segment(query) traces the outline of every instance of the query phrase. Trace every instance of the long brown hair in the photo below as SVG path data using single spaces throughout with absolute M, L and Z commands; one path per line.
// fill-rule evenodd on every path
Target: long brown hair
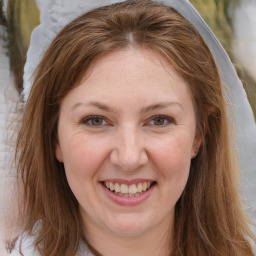
M 218 256 L 252 256 L 253 252 L 248 239 L 253 237 L 247 225 L 247 221 L 242 209 L 236 186 L 236 174 L 237 168 L 230 150 L 227 115 L 222 86 L 216 65 L 208 48 L 194 27 L 173 9 L 157 2 L 146 0 L 129 0 L 122 3 L 96 9 L 79 17 L 66 26 L 51 43 L 36 71 L 33 86 L 24 110 L 22 124 L 17 143 L 18 168 L 23 181 L 27 215 L 25 229 L 30 232 L 38 219 L 43 220 L 36 239 L 36 245 L 42 256 L 61 255 L 75 255 L 79 242 L 83 236 L 81 220 L 78 209 L 78 203 L 71 191 L 66 179 L 63 165 L 56 160 L 55 147 L 57 140 L 57 129 L 60 106 L 63 99 L 79 82 L 93 64 L 97 60 L 105 53 L 128 47 L 145 47 L 162 55 L 179 73 L 189 83 L 197 117 L 197 128 L 203 139 L 197 157 L 192 160 L 189 178 L 185 190 L 176 205 L 174 231 L 173 240 L 170 245 L 173 249 L 172 256 L 197 255 Z

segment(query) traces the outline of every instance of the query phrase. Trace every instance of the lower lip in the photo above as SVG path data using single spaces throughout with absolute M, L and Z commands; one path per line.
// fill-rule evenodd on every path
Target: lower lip
M 154 184 L 145 192 L 138 196 L 132 197 L 126 197 L 117 195 L 108 189 L 102 184 L 101 185 L 105 193 L 106 193 L 109 198 L 117 204 L 124 206 L 133 206 L 138 205 L 142 203 L 148 199 L 152 193 L 156 184 Z

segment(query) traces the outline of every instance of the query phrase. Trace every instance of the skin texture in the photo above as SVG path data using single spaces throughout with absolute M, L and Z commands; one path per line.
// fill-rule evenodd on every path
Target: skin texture
M 84 77 L 81 83 L 66 96 L 61 105 L 58 127 L 58 137 L 59 141 L 56 148 L 56 156 L 59 161 L 64 163 L 68 183 L 79 203 L 84 226 L 85 235 L 91 245 L 104 255 L 130 255 L 136 251 L 140 255 L 163 255 L 168 254 L 166 240 L 168 231 L 173 226 L 175 205 L 183 191 L 188 178 L 191 159 L 195 156 L 201 140 L 197 134 L 194 108 L 188 85 L 163 58 L 150 50 L 130 48 L 106 54 L 93 67 L 89 75 Z M 106 193 L 101 182 L 113 179 L 122 179 L 128 181 L 136 179 L 145 179 L 157 182 L 149 197 L 140 204 L 133 206 L 120 205 L 111 200 Z M 90 116 L 100 116 L 91 120 Z M 146 245 L 141 248 L 142 243 Z

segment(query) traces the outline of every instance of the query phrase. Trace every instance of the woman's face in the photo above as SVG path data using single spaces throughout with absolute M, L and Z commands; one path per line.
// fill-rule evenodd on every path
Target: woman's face
M 162 232 L 173 224 L 175 204 L 183 192 L 189 175 L 190 163 L 200 142 L 200 138 L 196 134 L 195 114 L 190 92 L 186 83 L 163 58 L 151 51 L 143 49 L 126 49 L 113 52 L 103 57 L 96 63 L 88 77 L 84 78 L 82 82 L 65 97 L 61 105 L 58 127 L 58 136 L 59 140 L 56 150 L 56 156 L 58 160 L 64 163 L 66 175 L 70 188 L 79 202 L 81 215 L 85 226 L 86 232 L 91 233 L 101 232 L 121 236 L 134 236 L 153 231 Z

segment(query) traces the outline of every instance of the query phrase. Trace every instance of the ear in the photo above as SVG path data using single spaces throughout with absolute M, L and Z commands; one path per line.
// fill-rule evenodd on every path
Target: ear
M 56 157 L 59 162 L 63 162 L 63 157 L 61 147 L 59 143 L 56 143 L 56 150 L 55 151 Z
M 202 142 L 202 136 L 201 134 L 197 129 L 196 132 L 193 143 L 191 154 L 191 159 L 195 158 L 198 152 Z

